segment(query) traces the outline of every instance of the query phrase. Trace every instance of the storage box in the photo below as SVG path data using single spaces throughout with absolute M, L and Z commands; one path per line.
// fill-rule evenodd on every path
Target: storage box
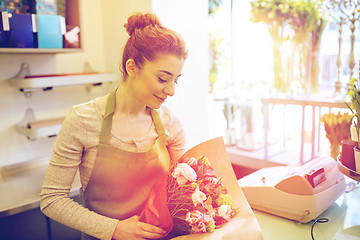
M 38 47 L 41 48 L 63 48 L 63 35 L 64 35 L 66 31 L 65 22 L 65 18 L 61 16 L 43 15 L 37 15 L 37 19 L 38 41 Z
M 11 48 L 34 48 L 37 44 L 35 30 L 35 16 L 32 14 L 20 14 L 4 12 L 1 12 L 0 25 L 0 47 Z

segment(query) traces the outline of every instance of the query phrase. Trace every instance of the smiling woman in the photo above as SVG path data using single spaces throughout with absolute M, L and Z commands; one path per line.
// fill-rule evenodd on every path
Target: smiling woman
M 151 108 L 158 109 L 168 96 L 173 96 L 175 92 L 175 85 L 181 73 L 184 63 L 184 59 L 171 54 L 159 54 L 155 61 L 145 61 L 142 68 L 139 68 L 133 59 L 128 59 L 126 65 L 127 78 L 120 87 L 122 92 L 121 95 L 128 93 L 134 93 L 136 99 L 136 103 L 140 105 L 146 105 Z
M 139 216 L 154 184 L 168 169 L 171 162 L 177 160 L 185 150 L 185 139 L 184 132 L 177 118 L 162 103 L 175 93 L 175 85 L 180 77 L 187 54 L 184 42 L 177 33 L 163 26 L 155 15 L 138 13 L 129 17 L 125 27 L 130 36 L 125 46 L 122 59 L 123 81 L 110 94 L 73 107 L 63 123 L 55 144 L 53 153 L 43 185 L 41 195 L 41 210 L 47 215 L 57 221 L 83 232 L 83 239 L 153 239 L 163 237 L 166 232 L 159 227 L 138 221 Z M 85 206 L 79 205 L 69 198 L 69 191 L 78 168 L 81 176 L 81 195 Z

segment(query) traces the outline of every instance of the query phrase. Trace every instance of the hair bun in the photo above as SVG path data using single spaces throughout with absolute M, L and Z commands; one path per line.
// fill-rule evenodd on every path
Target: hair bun
M 134 33 L 136 29 L 142 29 L 150 25 L 156 25 L 161 26 L 161 24 L 158 18 L 155 14 L 148 13 L 144 14 L 140 13 L 135 13 L 128 18 L 127 23 L 123 26 L 127 29 L 126 30 L 130 36 Z

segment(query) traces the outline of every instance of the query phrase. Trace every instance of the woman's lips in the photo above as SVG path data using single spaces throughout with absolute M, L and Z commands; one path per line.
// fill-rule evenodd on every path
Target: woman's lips
M 164 102 L 166 98 L 162 98 L 158 96 L 155 95 L 155 96 L 162 104 Z

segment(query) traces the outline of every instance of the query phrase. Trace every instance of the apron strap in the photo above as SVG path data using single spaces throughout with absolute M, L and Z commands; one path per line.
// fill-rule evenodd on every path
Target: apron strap
M 116 97 L 116 92 L 117 88 L 116 88 L 109 94 L 106 105 L 104 117 L 102 121 L 101 129 L 100 134 L 100 142 L 103 143 L 108 143 L 111 135 L 111 131 L 113 114 L 115 109 Z M 158 113 L 156 110 L 149 108 L 150 110 L 151 116 L 155 126 L 156 131 L 158 134 L 159 138 L 163 139 L 164 140 L 160 140 L 165 144 L 166 147 L 166 137 L 164 128 Z
M 150 108 L 151 115 L 155 126 L 156 132 L 157 132 L 159 137 L 165 136 L 165 131 L 162 123 L 158 113 L 156 110 Z
M 162 146 L 166 149 L 166 137 L 164 128 L 158 113 L 156 110 L 150 108 L 151 115 L 155 126 L 156 132 L 158 133 L 159 139 L 160 142 Z
M 117 88 L 116 88 L 109 94 L 106 105 L 104 117 L 102 121 L 100 135 L 100 143 L 108 143 L 110 138 L 111 132 L 112 123 L 112 119 L 115 108 L 116 96 L 116 92 Z

